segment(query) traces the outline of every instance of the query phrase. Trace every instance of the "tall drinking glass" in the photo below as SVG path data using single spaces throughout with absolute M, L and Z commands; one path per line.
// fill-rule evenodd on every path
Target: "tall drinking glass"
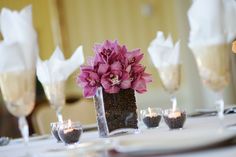
M 63 121 L 63 117 L 62 116 L 61 111 L 65 103 L 65 92 L 64 94 L 65 86 L 65 81 L 60 81 L 52 83 L 48 84 L 45 84 L 43 85 L 45 93 L 50 103 L 50 105 L 55 111 L 59 122 L 61 122 Z
M 163 67 L 159 67 L 158 69 L 159 75 L 161 79 L 162 84 L 165 90 L 170 94 L 173 110 L 175 110 L 177 105 L 177 100 L 175 94 L 175 92 L 179 89 L 180 83 L 180 64 L 175 64 L 177 65 L 168 65 Z
M 25 117 L 31 113 L 34 107 L 35 103 L 35 70 L 31 69 L 33 70 L 26 70 L 14 72 L 9 72 L 1 73 L 0 76 L 0 84 L 1 90 L 5 104 L 9 112 L 13 115 L 19 118 L 18 123 L 20 131 L 26 145 L 28 144 L 29 138 L 29 131 L 27 121 Z
M 221 121 L 224 117 L 224 102 L 222 94 L 225 87 L 229 84 L 230 78 L 230 63 L 229 52 L 229 48 L 227 44 L 218 44 L 220 45 L 215 45 L 198 47 L 192 48 L 197 64 L 200 76 L 204 85 L 215 93 L 217 97 L 216 104 L 217 105 L 218 117 L 219 117 Z

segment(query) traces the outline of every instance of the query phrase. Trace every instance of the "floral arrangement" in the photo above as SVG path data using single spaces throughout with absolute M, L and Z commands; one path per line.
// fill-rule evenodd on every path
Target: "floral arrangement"
M 112 41 L 107 40 L 102 44 L 95 44 L 94 49 L 95 57 L 88 59 L 88 66 L 81 66 L 81 74 L 77 78 L 77 82 L 83 89 L 83 93 L 85 97 L 91 97 L 95 95 L 97 88 L 101 87 L 104 88 L 105 92 L 110 93 L 118 93 L 122 89 L 126 89 L 131 88 L 140 93 L 146 92 L 146 83 L 151 82 L 151 78 L 150 74 L 145 73 L 145 67 L 140 64 L 140 62 L 143 58 L 143 54 L 141 53 L 140 49 L 136 49 L 129 52 L 124 45 L 122 46 L 116 41 L 112 42 Z

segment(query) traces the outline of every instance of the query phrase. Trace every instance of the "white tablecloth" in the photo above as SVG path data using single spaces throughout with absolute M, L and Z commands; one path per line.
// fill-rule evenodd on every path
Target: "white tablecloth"
M 62 143 L 57 143 L 53 137 L 49 136 L 41 136 L 39 137 L 31 138 L 30 143 L 28 147 L 28 156 L 37 157 L 52 157 L 69 156 L 71 157 L 80 155 L 78 156 L 107 156 L 107 153 L 95 154 L 90 151 L 92 150 L 88 151 L 82 149 L 75 153 L 73 149 L 69 149 Z M 168 156 L 175 157 L 199 157 L 197 156 L 206 157 L 219 157 L 223 156 L 228 157 L 236 157 L 236 145 L 225 147 L 224 148 L 204 150 L 205 151 L 198 151 L 189 153 L 170 155 Z M 219 121 L 217 117 L 203 117 L 201 118 L 188 118 L 185 125 L 184 130 L 190 131 L 196 129 L 215 128 L 217 129 L 220 125 Z M 12 140 L 9 145 L 0 147 L 0 157 L 17 157 L 26 156 L 27 152 L 22 140 Z M 101 142 L 100 148 L 94 148 L 99 149 L 103 148 L 102 143 L 108 140 L 110 138 L 99 139 L 97 130 L 91 132 L 86 132 L 82 135 L 80 144 L 91 141 L 95 141 L 99 140 L 103 142 Z M 225 116 L 224 124 L 225 126 L 236 123 L 236 114 L 233 114 Z M 158 128 L 153 131 L 160 132 L 165 132 L 169 130 L 165 123 L 162 121 L 159 128 Z M 140 129 L 145 132 L 147 130 L 143 127 Z M 104 148 L 107 147 L 107 145 L 104 145 Z M 89 148 L 93 149 L 92 147 Z

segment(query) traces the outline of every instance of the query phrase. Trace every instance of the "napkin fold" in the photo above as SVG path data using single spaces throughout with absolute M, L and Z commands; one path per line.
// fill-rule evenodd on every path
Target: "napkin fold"
M 148 51 L 150 55 L 152 61 L 155 67 L 158 68 L 167 66 L 171 65 L 175 65 L 179 64 L 179 57 L 180 45 L 180 41 L 174 44 L 171 36 L 170 35 L 165 39 L 163 32 L 158 31 L 155 39 L 151 42 L 149 48 L 148 46 Z
M 79 46 L 74 53 L 69 59 L 65 60 L 63 53 L 59 47 L 57 47 L 52 55 L 49 60 L 42 61 L 38 56 L 37 67 L 37 76 L 39 80 L 42 84 L 50 84 L 61 81 L 65 81 L 69 76 L 71 74 L 81 65 L 84 63 L 84 59 L 82 46 Z
M 9 72 L 20 71 L 24 70 L 35 69 L 36 59 L 38 55 L 38 50 L 37 35 L 32 22 L 32 6 L 28 6 L 24 8 L 19 12 L 17 11 L 12 11 L 6 8 L 1 9 L 0 22 L 0 29 L 3 39 L 0 43 L 0 73 Z
M 189 46 L 190 48 L 209 45 L 217 45 L 219 44 L 232 42 L 232 41 L 236 36 L 236 19 L 235 21 L 236 13 L 236 2 L 233 0 L 195 0 L 192 5 L 188 12 L 188 17 L 190 25 L 190 31 Z

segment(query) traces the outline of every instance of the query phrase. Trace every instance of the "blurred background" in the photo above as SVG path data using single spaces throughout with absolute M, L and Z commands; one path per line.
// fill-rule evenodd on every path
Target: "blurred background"
M 189 26 L 187 16 L 187 12 L 192 2 L 191 0 L 97 0 L 0 0 L 0 9 L 6 7 L 15 10 L 19 10 L 31 3 L 33 10 L 33 19 L 35 28 L 38 34 L 38 40 L 40 48 L 40 57 L 47 60 L 51 55 L 58 44 L 63 51 L 66 58 L 70 57 L 71 55 L 79 45 L 83 45 L 86 58 L 93 55 L 92 47 L 96 42 L 100 43 L 107 39 L 113 40 L 117 39 L 121 44 L 125 44 L 130 49 L 140 48 L 145 55 L 143 63 L 146 67 L 148 72 L 152 74 L 153 82 L 149 84 L 148 91 L 144 94 L 136 94 L 138 109 L 150 107 L 155 107 L 170 108 L 170 102 L 169 95 L 162 87 L 157 71 L 153 65 L 147 51 L 149 44 L 155 37 L 157 31 L 163 31 L 166 35 L 171 34 L 175 42 L 180 39 L 181 43 L 181 86 L 176 94 L 177 96 L 178 105 L 190 112 L 197 108 L 208 107 L 214 103 L 215 96 L 211 91 L 202 86 L 198 73 L 193 55 L 188 46 Z M 0 96 L 0 136 L 5 136 L 18 137 L 20 136 L 17 126 L 17 120 L 7 112 L 7 111 Z M 68 79 L 66 87 L 66 95 L 69 102 L 82 97 L 82 90 L 75 84 L 75 77 L 79 70 Z M 231 52 L 232 66 L 232 76 L 231 83 L 224 92 L 224 99 L 226 104 L 234 104 L 236 100 L 235 97 L 235 79 L 234 75 L 235 67 L 235 57 Z M 37 82 L 37 89 L 36 110 L 42 103 L 47 102 L 40 83 Z M 36 133 L 31 123 L 31 134 Z M 30 124 L 32 116 L 28 116 Z

